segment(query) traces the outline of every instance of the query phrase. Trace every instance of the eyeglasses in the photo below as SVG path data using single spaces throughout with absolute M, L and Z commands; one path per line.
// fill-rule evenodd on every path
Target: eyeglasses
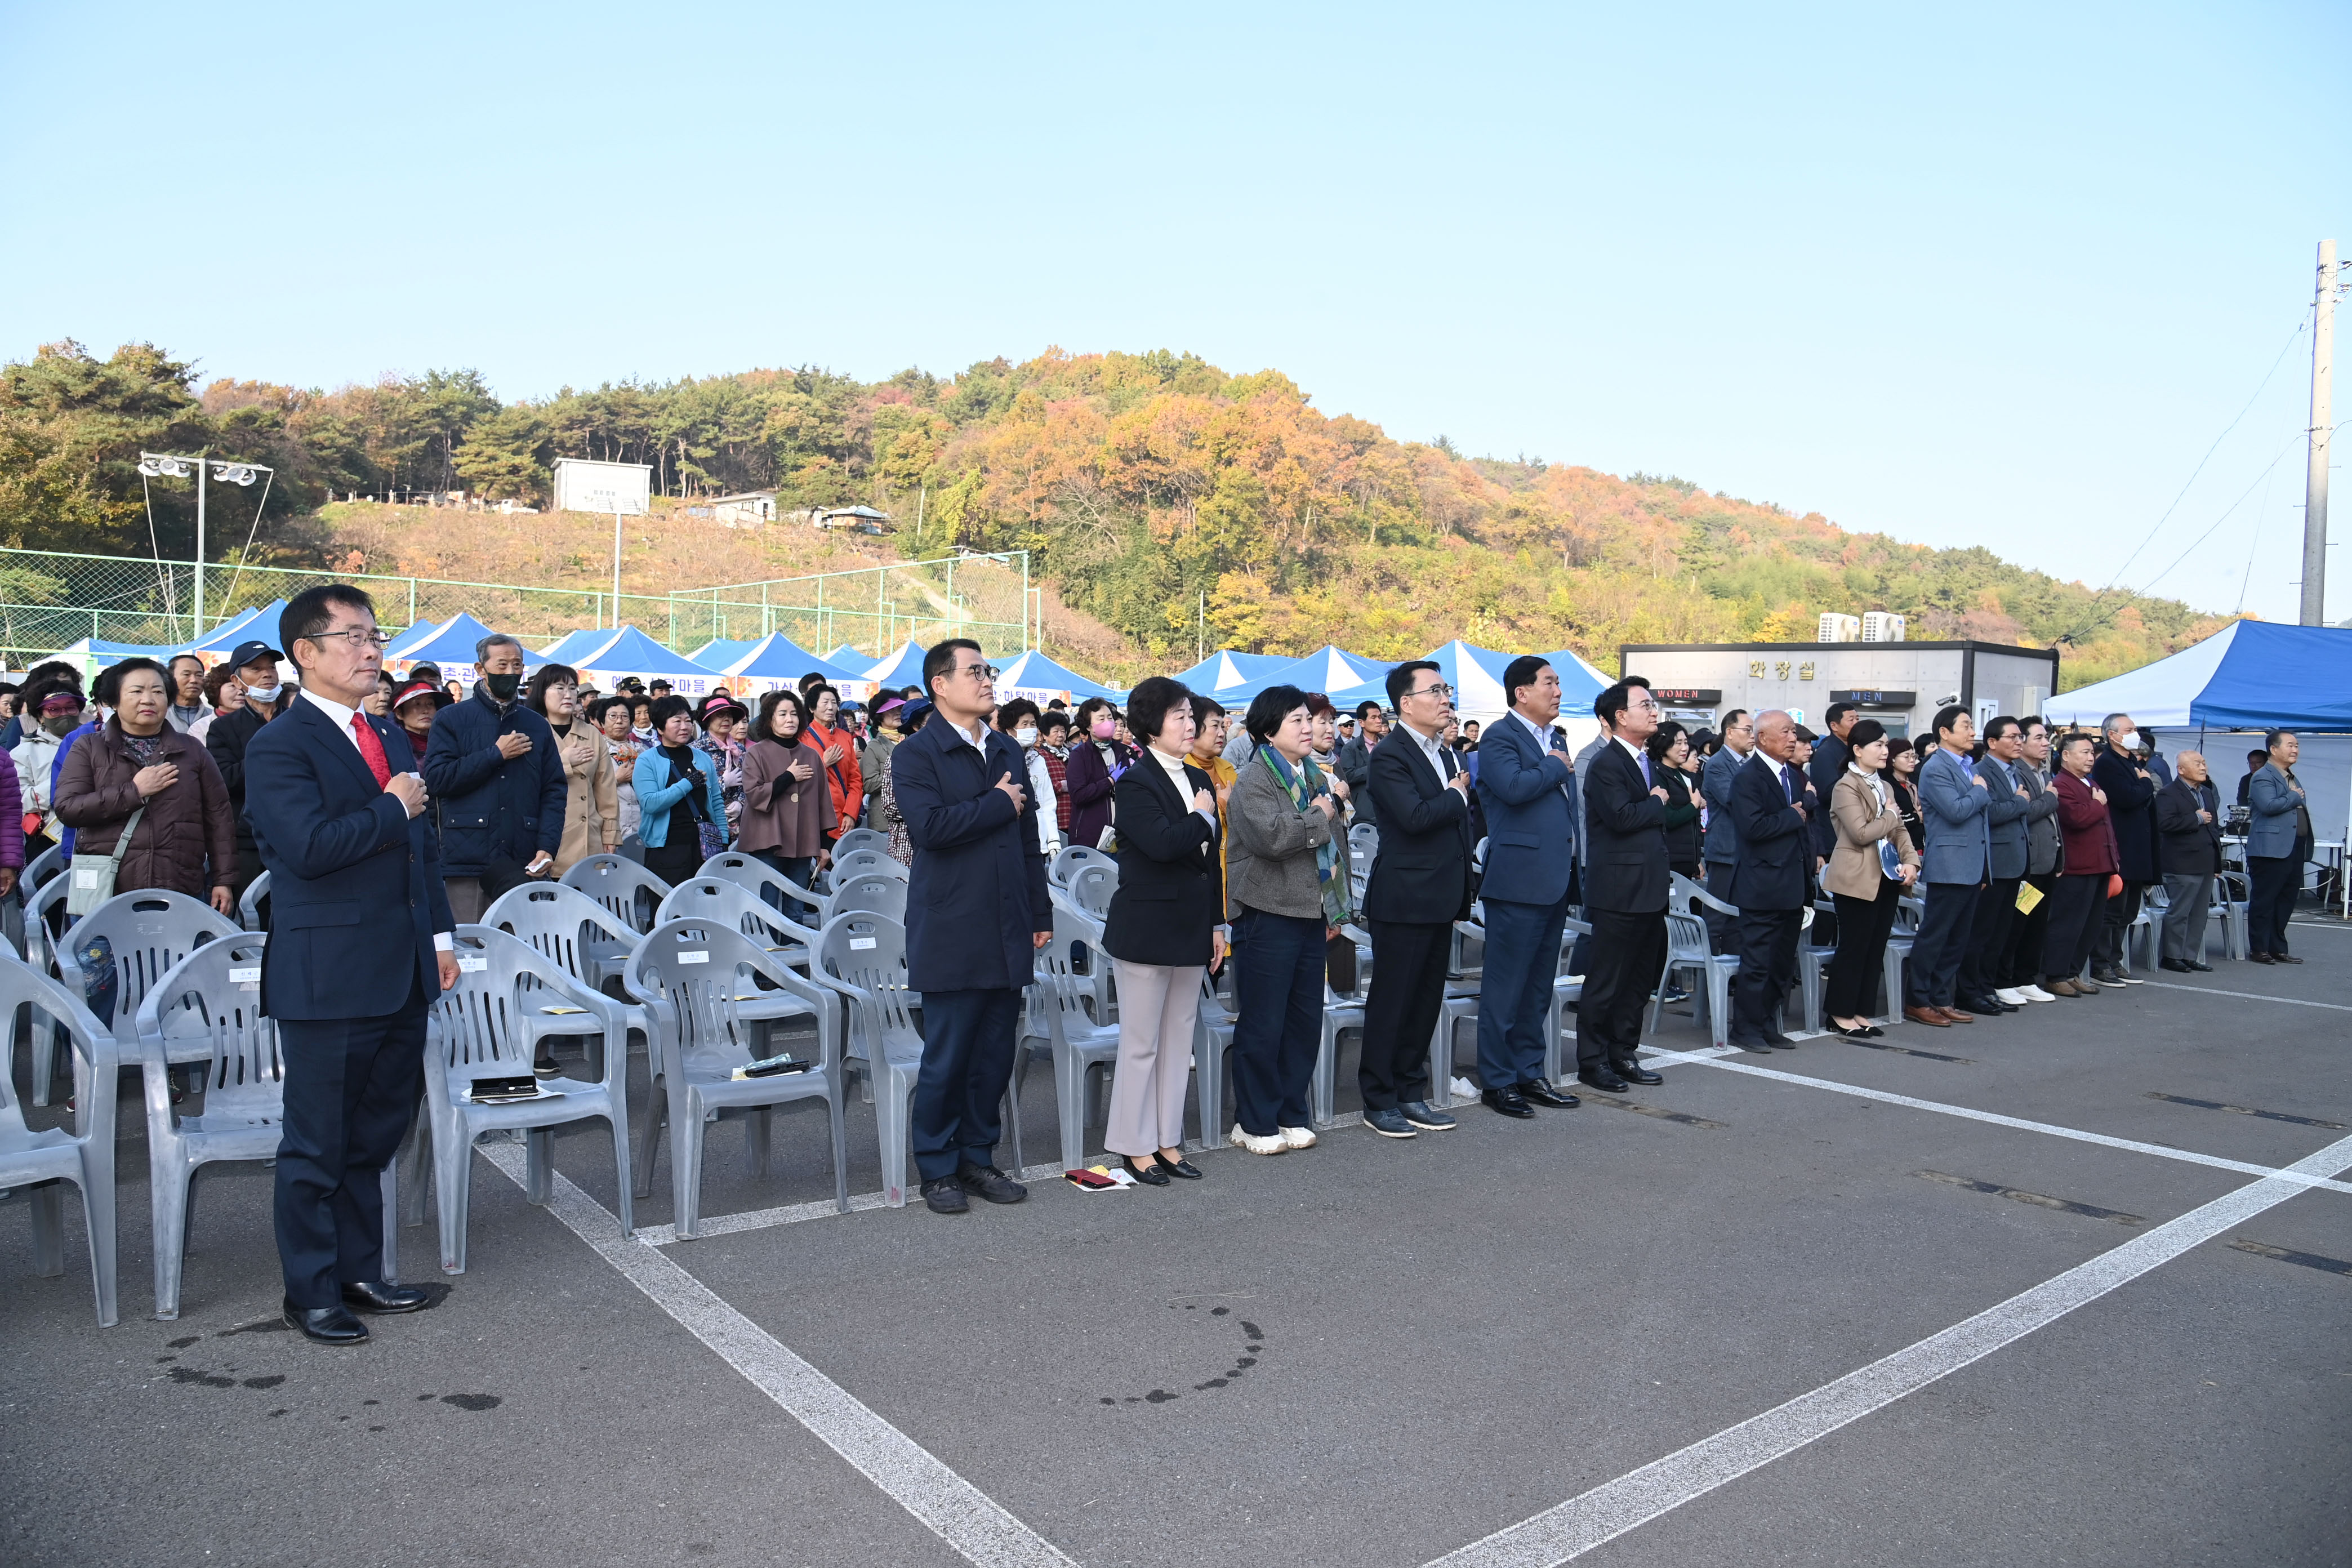
M 982 663 L 962 666 L 957 673 L 969 676 L 982 681 L 993 681 L 1000 672 L 994 667 Z
M 1406 697 L 1421 697 L 1436 696 L 1451 700 L 1454 694 L 1454 689 L 1447 685 L 1438 684 L 1405 693 Z
M 331 630 L 316 634 L 307 634 L 304 639 L 321 644 L 328 640 L 342 640 L 354 649 L 372 645 L 380 648 L 388 645 L 394 638 L 394 634 L 356 626 L 338 630 Z

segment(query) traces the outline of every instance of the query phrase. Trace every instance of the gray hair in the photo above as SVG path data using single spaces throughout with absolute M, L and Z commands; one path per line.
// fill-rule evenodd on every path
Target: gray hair
M 2102 721 L 2101 730 L 2102 734 L 2114 734 L 2119 723 L 2129 720 L 2129 714 L 2122 712 L 2115 712 L 2107 715 Z
M 503 645 L 515 647 L 520 655 L 525 651 L 518 638 L 507 634 L 492 633 L 478 641 L 476 651 L 476 663 L 478 668 L 487 662 L 488 654 L 493 647 Z

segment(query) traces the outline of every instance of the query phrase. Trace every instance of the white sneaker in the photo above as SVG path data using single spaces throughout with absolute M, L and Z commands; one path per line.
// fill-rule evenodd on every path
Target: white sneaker
M 2045 990 L 2037 984 L 2028 984 L 2015 988 L 2020 996 L 2030 1002 L 2054 1002 L 2057 998 L 2054 994 Z
M 1315 1146 L 1318 1141 L 1316 1133 L 1307 1127 L 1279 1127 L 1278 1131 L 1279 1138 L 1289 1150 L 1302 1150 Z
M 2022 1006 L 2027 1005 L 2032 1000 L 2015 988 L 1997 988 L 1994 993 L 1995 996 L 2004 1003 L 2013 1006 Z
M 1450 1097 L 1456 1101 L 1466 1101 L 1478 1100 L 1480 1092 L 1478 1086 L 1468 1079 L 1456 1077 L 1450 1079 Z
M 1229 1142 L 1255 1154 L 1272 1155 L 1283 1153 L 1291 1146 L 1281 1135 L 1257 1136 L 1249 1134 L 1236 1122 L 1229 1134 Z

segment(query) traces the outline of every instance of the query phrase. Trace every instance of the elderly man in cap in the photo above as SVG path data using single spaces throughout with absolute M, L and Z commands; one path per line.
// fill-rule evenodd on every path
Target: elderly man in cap
M 239 644 L 228 658 L 245 695 L 240 708 L 215 719 L 206 731 L 205 746 L 222 776 L 236 814 L 236 868 L 231 893 L 239 900 L 264 868 L 247 807 L 245 756 L 247 747 L 264 725 L 287 710 L 293 698 L 278 674 L 283 653 L 263 641 L 252 640 Z
M 478 680 L 470 697 L 442 710 L 433 725 L 424 766 L 425 782 L 438 812 L 443 868 L 450 907 L 458 923 L 475 922 L 499 893 L 526 879 L 551 876 L 562 839 L 569 786 L 548 721 L 520 700 L 524 660 L 521 644 L 505 634 L 491 634 L 477 646 Z

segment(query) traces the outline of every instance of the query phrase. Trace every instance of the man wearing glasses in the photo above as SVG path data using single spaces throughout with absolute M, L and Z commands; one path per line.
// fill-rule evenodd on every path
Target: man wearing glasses
M 1644 744 L 1660 722 L 1659 706 L 1646 688 L 1621 681 L 1599 694 L 1593 709 L 1607 736 L 1588 767 L 1585 787 L 1586 866 L 1585 909 L 1592 931 L 1579 1012 L 1579 1080 L 1601 1093 L 1622 1093 L 1632 1081 L 1653 1085 L 1662 1080 L 1636 1061 L 1643 1010 L 1665 959 L 1669 869 L 1664 826 L 1667 791 L 1654 781 Z
M 1545 1076 L 1546 1028 L 1558 979 L 1565 920 L 1578 894 L 1579 791 L 1564 733 L 1555 727 L 1562 689 L 1555 668 L 1538 656 L 1520 656 L 1507 668 L 1502 680 L 1509 710 L 1482 742 L 1479 788 L 1487 830 L 1486 871 L 1481 889 L 1486 935 L 1478 1026 L 1478 1057 L 1483 1101 L 1501 1115 L 1533 1118 L 1532 1105 L 1573 1109 L 1579 1099 L 1552 1086 Z
M 1431 1042 L 1442 1010 L 1454 922 L 1467 916 L 1472 900 L 1468 777 L 1439 738 L 1453 713 L 1453 694 L 1433 661 L 1415 659 L 1391 668 L 1385 683 L 1401 724 L 1371 750 L 1365 773 L 1366 793 L 1376 798 L 1380 837 L 1362 905 L 1376 962 L 1367 998 L 1360 1077 L 1366 1124 L 1383 1136 L 1403 1139 L 1455 1126 L 1454 1118 L 1431 1105 Z M 1441 1066 L 1450 1065 L 1451 1049 L 1439 1053 Z
M 390 721 L 367 714 L 362 706 L 376 688 L 383 642 L 367 595 L 346 584 L 305 590 L 284 611 L 279 629 L 303 679 L 299 700 L 257 733 L 245 752 L 247 808 L 271 884 L 270 933 L 259 976 L 261 1009 L 277 1023 L 285 1066 L 282 1137 L 275 1171 L 275 1215 L 288 1323 L 318 1343 L 364 1342 L 370 1331 L 352 1314 L 415 1312 L 434 1303 L 426 1291 L 383 1279 L 382 1175 L 404 1137 L 422 1092 L 427 1008 L 458 976 L 437 840 L 423 816 L 427 798 L 408 740 Z
M 923 676 L 937 713 L 889 755 L 892 792 L 914 849 L 907 903 L 908 984 L 923 998 L 925 1047 L 911 1107 L 911 1142 L 926 1205 L 940 1215 L 967 1213 L 971 1194 L 997 1205 L 1021 1202 L 1027 1191 L 992 1163 L 1001 1128 L 1000 1105 L 1013 1066 L 1023 991 L 1032 982 L 1034 952 L 1052 939 L 1053 921 L 1034 801 L 1024 786 L 1028 773 L 1019 744 L 992 726 L 996 674 L 970 638 L 937 644 L 925 654 Z

